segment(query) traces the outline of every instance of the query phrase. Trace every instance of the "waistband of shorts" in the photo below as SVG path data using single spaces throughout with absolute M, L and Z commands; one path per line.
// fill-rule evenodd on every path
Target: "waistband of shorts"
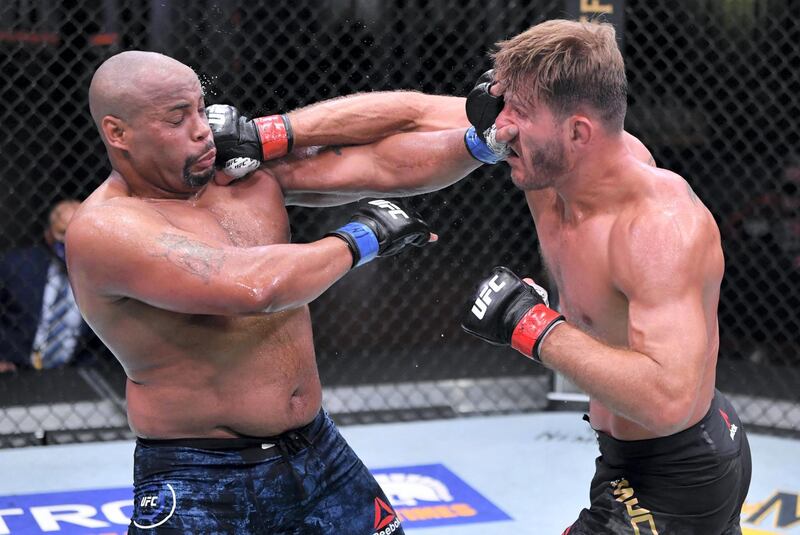
M 324 410 L 321 409 L 312 421 L 305 425 L 298 428 L 288 430 L 278 435 L 258 437 L 254 436 L 243 436 L 232 438 L 187 438 L 165 439 L 149 439 L 137 437 L 136 441 L 138 445 L 149 447 L 161 447 L 170 448 L 183 447 L 216 451 L 238 451 L 256 448 L 261 448 L 263 444 L 276 444 L 301 437 L 311 444 L 322 428 L 326 418 Z
M 617 439 L 601 431 L 596 431 L 601 453 L 609 461 L 613 463 L 623 463 L 668 455 L 680 451 L 690 453 L 692 448 L 701 447 L 707 443 L 707 430 L 714 425 L 724 426 L 724 422 L 719 416 L 719 412 L 722 408 L 735 417 L 735 413 L 732 406 L 721 392 L 716 391 L 707 412 L 700 421 L 686 429 L 669 436 L 648 439 L 627 441 Z

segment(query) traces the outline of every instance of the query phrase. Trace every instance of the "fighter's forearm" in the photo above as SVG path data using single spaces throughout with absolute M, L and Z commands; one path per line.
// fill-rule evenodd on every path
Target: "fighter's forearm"
M 242 284 L 252 285 L 252 292 L 257 297 L 254 301 L 254 309 L 248 313 L 272 313 L 301 306 L 314 300 L 350 270 L 352 263 L 352 256 L 346 243 L 339 238 L 331 237 L 308 244 L 297 244 L 275 245 L 264 247 L 256 262 L 252 263 L 248 275 L 242 279 Z
M 376 145 L 375 156 L 382 170 L 374 176 L 372 193 L 381 193 L 397 195 L 408 195 L 426 193 L 444 188 L 466 176 L 482 164 L 469 154 L 464 143 L 464 129 L 453 129 L 448 131 L 397 135 L 380 142 Z
M 446 187 L 467 175 L 482 164 L 469 154 L 464 142 L 464 128 L 435 132 L 401 133 L 369 145 L 347 147 L 319 152 L 308 157 L 277 160 L 267 164 L 269 171 L 280 183 L 287 203 L 311 206 L 342 204 L 366 197 L 401 196 L 425 193 Z
M 463 98 L 431 95 L 408 91 L 363 93 L 324 101 L 288 113 L 294 133 L 294 147 L 367 144 L 400 132 L 441 130 L 468 126 Z

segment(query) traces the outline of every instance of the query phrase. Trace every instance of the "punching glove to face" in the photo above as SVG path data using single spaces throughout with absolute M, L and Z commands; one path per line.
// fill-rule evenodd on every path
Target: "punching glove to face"
M 484 163 L 493 164 L 505 159 L 509 152 L 507 145 L 496 140 L 496 127 L 494 123 L 504 106 L 504 100 L 502 96 L 495 96 L 490 93 L 490 88 L 494 83 L 492 68 L 481 75 L 466 99 L 466 112 L 468 119 L 473 126 L 468 129 L 464 139 L 471 156 Z
M 292 150 L 293 136 L 291 125 L 286 115 L 275 115 L 250 119 L 241 115 L 236 107 L 222 104 L 207 106 L 206 112 L 217 150 L 217 163 L 230 177 L 239 178 L 258 168 L 262 162 L 286 155 Z
M 509 269 L 503 266 L 494 268 L 489 276 L 479 284 L 473 297 L 468 304 L 466 313 L 462 320 L 462 328 L 469 333 L 495 345 L 510 345 L 528 357 L 540 362 L 539 349 L 542 341 L 555 326 L 565 320 L 561 314 L 549 308 L 547 298 L 547 293 L 542 287 L 524 282 Z
M 353 256 L 353 267 L 362 265 L 377 257 L 390 256 L 398 253 L 409 246 L 421 247 L 430 242 L 432 236 L 428 225 L 414 213 L 398 203 L 381 199 L 359 202 L 356 210 L 352 216 L 349 223 L 325 235 L 338 237 L 347 243 Z

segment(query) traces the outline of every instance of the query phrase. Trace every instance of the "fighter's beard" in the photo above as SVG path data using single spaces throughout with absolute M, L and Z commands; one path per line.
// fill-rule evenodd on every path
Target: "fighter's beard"
M 212 180 L 215 174 L 216 170 L 212 165 L 208 170 L 201 173 L 192 173 L 189 169 L 192 165 L 188 165 L 184 168 L 183 177 L 185 184 L 193 188 L 202 187 Z
M 556 179 L 567 171 L 565 152 L 563 145 L 557 141 L 549 141 L 542 146 L 532 150 L 531 165 L 535 170 L 533 178 L 528 178 L 521 180 L 519 184 L 515 181 L 515 185 L 521 189 L 526 190 L 539 190 L 552 187 Z
M 205 147 L 205 148 L 202 154 L 198 156 L 193 156 L 186 159 L 183 171 L 183 175 L 184 183 L 190 187 L 195 188 L 204 186 L 213 179 L 216 171 L 215 167 L 211 166 L 208 170 L 201 173 L 191 173 L 191 167 L 199 161 L 200 157 L 206 153 L 214 147 L 213 141 Z

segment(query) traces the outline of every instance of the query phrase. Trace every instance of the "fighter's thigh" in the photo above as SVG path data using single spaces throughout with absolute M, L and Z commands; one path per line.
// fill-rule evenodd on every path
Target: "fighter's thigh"
M 610 503 L 608 507 L 599 507 L 594 503 L 591 509 L 583 509 L 574 523 L 564 531 L 562 535 L 593 535 L 608 534 L 621 535 L 625 534 L 638 535 L 664 533 L 656 527 L 656 521 L 652 515 L 642 511 L 640 515 L 630 516 L 623 505 L 622 509 Z
M 739 459 L 730 459 L 705 471 L 706 481 L 701 481 L 696 477 L 678 486 L 674 478 L 651 478 L 646 483 L 634 480 L 632 484 L 624 477 L 606 483 L 604 488 L 593 485 L 590 509 L 581 511 L 578 519 L 566 533 L 570 535 L 584 535 L 605 533 L 639 535 L 667 535 L 689 533 L 721 533 L 733 535 L 738 531 L 725 531 L 737 525 L 740 506 L 737 499 L 739 484 L 742 475 Z
M 350 464 L 346 474 L 328 486 L 306 516 L 308 533 L 344 533 L 356 535 L 400 535 L 404 533 L 398 517 L 384 492 L 367 468 L 356 457 L 356 462 Z

